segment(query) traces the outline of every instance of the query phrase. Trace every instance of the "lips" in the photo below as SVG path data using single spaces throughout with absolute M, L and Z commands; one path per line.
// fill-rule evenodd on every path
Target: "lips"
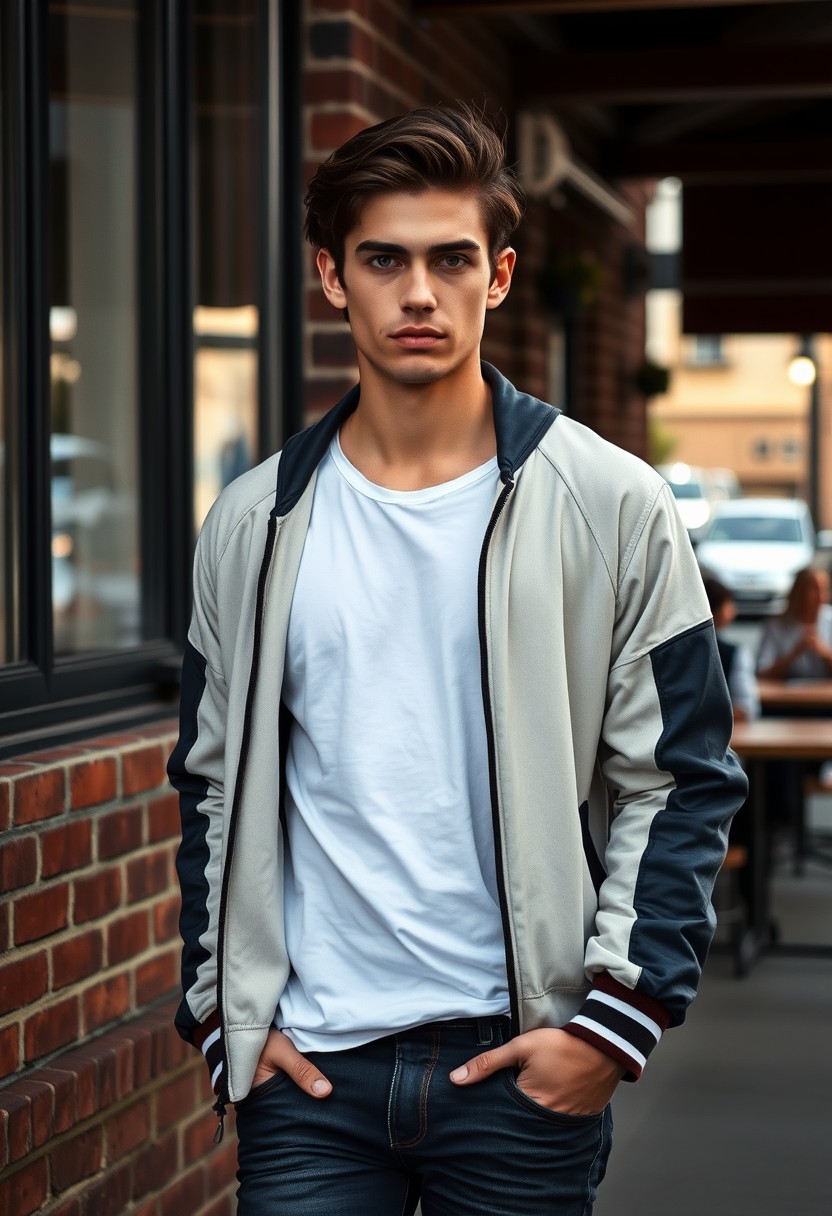
M 442 340 L 444 336 L 441 332 L 426 328 L 407 327 L 391 335 L 393 340 L 401 346 L 410 349 L 424 349 L 432 347 Z

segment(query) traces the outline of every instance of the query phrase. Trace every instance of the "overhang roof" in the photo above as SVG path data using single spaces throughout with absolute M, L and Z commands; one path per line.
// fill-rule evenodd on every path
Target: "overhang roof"
M 531 107 L 544 106 L 564 120 L 574 140 L 583 129 L 595 150 L 595 165 L 608 176 L 678 176 L 688 183 L 832 180 L 832 3 L 828 0 L 584 0 L 414 0 L 414 11 L 425 18 L 481 16 L 512 50 L 516 100 Z

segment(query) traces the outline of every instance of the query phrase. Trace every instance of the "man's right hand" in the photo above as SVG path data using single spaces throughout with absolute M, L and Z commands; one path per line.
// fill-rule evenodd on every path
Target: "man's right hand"
M 252 1083 L 252 1090 L 269 1080 L 277 1071 L 283 1071 L 301 1089 L 314 1098 L 325 1098 L 332 1092 L 332 1086 L 328 1079 L 306 1057 L 299 1053 L 289 1038 L 280 1031 L 271 1029 L 258 1062 Z

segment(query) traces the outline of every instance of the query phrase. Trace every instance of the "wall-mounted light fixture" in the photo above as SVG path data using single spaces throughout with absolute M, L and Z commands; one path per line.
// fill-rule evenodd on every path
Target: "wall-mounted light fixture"
M 817 376 L 817 366 L 813 356 L 811 339 L 807 336 L 802 339 L 798 353 L 792 357 L 787 366 L 787 377 L 790 383 L 799 387 L 810 387 L 815 383 Z

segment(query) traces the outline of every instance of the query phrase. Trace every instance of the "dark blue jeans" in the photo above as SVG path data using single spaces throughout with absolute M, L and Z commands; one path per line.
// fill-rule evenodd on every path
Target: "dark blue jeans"
M 311 1099 L 282 1072 L 257 1087 L 236 1108 L 239 1143 L 238 1216 L 407 1216 L 421 1199 L 422 1216 L 589 1216 L 612 1142 L 610 1109 L 589 1117 L 560 1114 L 538 1105 L 519 1089 L 510 1069 L 469 1087 L 457 1088 L 449 1081 L 448 1072 L 489 1046 L 497 1046 L 509 1037 L 507 1018 L 434 1023 L 348 1051 L 309 1054 L 334 1086 L 329 1098 Z

